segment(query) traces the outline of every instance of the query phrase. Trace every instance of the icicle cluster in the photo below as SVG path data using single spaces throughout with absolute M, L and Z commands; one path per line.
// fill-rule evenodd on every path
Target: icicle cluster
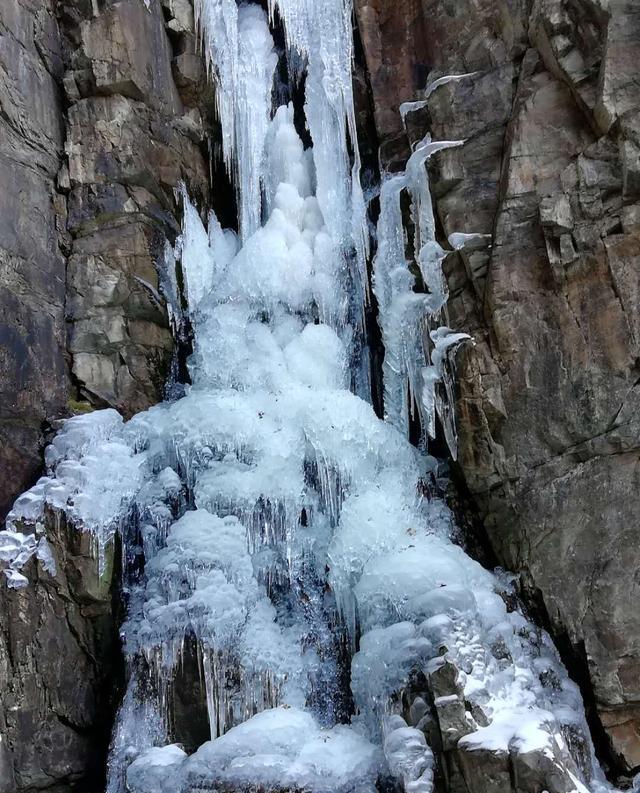
M 433 439 L 436 431 L 436 415 L 440 416 L 452 457 L 456 457 L 457 443 L 454 418 L 451 407 L 454 402 L 452 374 L 455 350 L 462 342 L 470 339 L 469 334 L 452 332 L 438 323 L 447 299 L 447 291 L 441 266 L 446 253 L 436 239 L 435 223 L 425 163 L 431 155 L 441 150 L 463 145 L 464 141 L 433 142 L 428 135 L 416 148 L 408 162 L 405 173 L 384 178 L 380 193 L 380 215 L 377 228 L 378 248 L 374 261 L 374 291 L 378 300 L 380 325 L 385 351 L 383 378 L 385 418 L 408 436 L 410 423 L 417 409 L 424 432 Z M 415 230 L 414 249 L 424 287 L 423 291 L 414 290 L 415 280 L 405 256 L 405 238 L 401 205 L 401 193 L 406 190 L 410 196 L 412 216 Z M 425 330 L 431 328 L 430 343 L 425 344 Z M 425 347 L 431 361 L 425 362 Z M 439 391 L 439 386 L 444 387 L 444 398 Z

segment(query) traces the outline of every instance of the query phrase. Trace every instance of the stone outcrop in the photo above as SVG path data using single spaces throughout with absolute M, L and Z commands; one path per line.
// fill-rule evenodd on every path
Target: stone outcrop
M 125 0 L 112 3 L 9 0 L 0 6 L 0 307 L 0 514 L 39 474 L 44 439 L 57 420 L 73 412 L 112 405 L 128 416 L 162 399 L 175 346 L 158 273 L 167 243 L 173 244 L 179 231 L 180 212 L 174 187 L 184 181 L 195 199 L 205 207 L 210 199 L 203 106 L 208 97 L 201 59 L 196 50 L 193 14 L 190 2 Z M 3 575 L 0 584 L 0 792 L 102 789 L 104 762 L 121 676 L 115 593 L 120 576 L 116 549 L 111 548 L 107 570 L 99 577 L 89 538 L 51 519 L 46 530 L 57 564 L 53 575 L 30 563 L 26 570 L 33 584 L 25 590 L 8 590 Z
M 567 734 L 565 743 L 552 740 L 544 750 L 532 747 L 522 752 L 516 745 L 509 750 L 490 748 L 473 739 L 474 732 L 489 723 L 482 710 L 464 699 L 461 671 L 450 658 L 447 647 L 443 645 L 440 657 L 433 658 L 424 672 L 415 671 L 399 702 L 388 704 L 387 711 L 401 715 L 407 724 L 424 732 L 434 756 L 434 790 L 456 793 L 538 793 L 545 790 L 549 793 L 572 793 L 575 789 L 575 779 L 581 775 L 567 748 L 570 744 L 574 756 L 584 758 L 586 776 L 590 777 L 589 758 L 584 746 L 577 743 L 576 736 Z
M 460 440 L 459 469 L 481 513 L 494 551 L 502 564 L 519 573 L 529 602 L 543 609 L 574 673 L 583 666 L 583 688 L 595 704 L 593 716 L 606 733 L 609 760 L 618 771 L 630 772 L 640 765 L 640 616 L 634 607 L 640 554 L 638 370 L 640 254 L 640 192 L 638 186 L 640 127 L 640 88 L 636 66 L 640 51 L 640 7 L 626 0 L 422 1 L 420 14 L 425 48 L 406 51 L 402 24 L 417 14 L 414 2 L 357 2 L 375 105 L 386 110 L 377 116 L 383 166 L 392 168 L 400 150 L 397 127 L 389 123 L 387 111 L 422 95 L 407 93 L 407 81 L 383 76 L 430 73 L 418 88 L 445 74 L 472 74 L 442 86 L 431 95 L 427 107 L 408 115 L 405 148 L 429 131 L 435 139 L 467 139 L 464 146 L 439 153 L 430 163 L 431 186 L 443 245 L 452 231 L 483 235 L 445 262 L 450 291 L 448 324 L 472 333 L 476 342 L 459 353 L 457 418 Z

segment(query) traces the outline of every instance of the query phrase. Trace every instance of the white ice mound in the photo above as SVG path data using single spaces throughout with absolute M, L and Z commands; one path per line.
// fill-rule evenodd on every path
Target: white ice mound
M 187 756 L 183 749 L 174 744 L 161 747 L 152 747 L 144 751 L 129 767 L 127 771 L 127 782 L 128 790 L 132 793 L 158 793 L 169 790 L 168 785 L 175 785 L 171 788 L 174 793 L 178 791 L 175 780 L 175 774 Z
M 432 793 L 434 777 L 433 767 L 434 763 L 433 753 L 427 745 L 424 733 L 418 729 L 407 726 L 406 722 L 400 716 L 393 716 L 386 719 L 384 725 L 385 729 L 384 752 L 390 772 L 398 780 L 402 781 L 404 792 L 409 793 Z
M 323 730 L 308 712 L 292 708 L 277 708 L 260 713 L 214 741 L 205 744 L 185 761 L 176 747 L 153 749 L 141 755 L 128 769 L 127 782 L 132 793 L 174 793 L 185 790 L 245 789 L 254 786 L 267 791 L 299 790 L 308 793 L 375 793 L 375 784 L 380 768 L 381 750 L 349 727 L 341 725 Z M 164 780 L 160 779 L 159 768 L 164 769 Z
M 0 533 L 0 560 L 9 561 L 12 568 L 17 572 L 35 552 L 47 571 L 55 571 L 55 565 L 45 540 L 36 541 L 33 535 L 22 536 L 19 530 L 20 526 L 33 526 L 38 534 L 46 506 L 65 514 L 70 522 L 93 534 L 98 552 L 99 566 L 103 566 L 103 549 L 123 524 L 129 504 L 148 476 L 145 454 L 137 454 L 123 436 L 124 421 L 117 411 L 108 409 L 69 418 L 44 452 L 48 475 L 41 477 L 33 487 L 16 500 L 6 520 L 7 531 Z M 9 579 L 13 586 L 22 586 L 22 580 L 15 575 Z
M 256 580 L 245 527 L 233 516 L 221 518 L 201 509 L 187 512 L 170 528 L 165 546 L 147 564 L 145 588 L 141 608 L 124 626 L 128 655 L 142 654 L 169 679 L 180 660 L 185 640 L 191 636 L 196 640 L 203 660 L 205 686 L 212 734 L 216 736 L 244 718 L 247 704 L 261 709 L 275 703 L 304 701 L 302 676 L 305 666 L 305 656 L 295 629 L 282 629 L 276 622 L 276 612 L 264 588 Z

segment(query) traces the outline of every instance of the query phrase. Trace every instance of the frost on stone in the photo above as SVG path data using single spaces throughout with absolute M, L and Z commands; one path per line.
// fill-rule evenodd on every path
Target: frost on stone
M 57 575 L 57 568 L 54 556 L 46 537 L 42 536 L 42 525 L 37 522 L 35 532 L 31 534 L 24 534 L 13 527 L 0 532 L 0 561 L 8 565 L 4 569 L 8 587 L 14 589 L 20 589 L 28 586 L 28 578 L 19 571 L 34 557 L 41 563 L 42 570 L 52 576 Z
M 451 83 L 455 83 L 472 78 L 480 73 L 478 72 L 472 72 L 455 75 L 446 75 L 433 80 L 429 82 L 424 90 L 422 99 L 411 101 L 401 103 L 399 109 L 403 124 L 406 124 L 406 117 L 409 113 L 416 112 L 427 106 L 430 96 L 439 88 L 444 85 Z
M 465 80 L 470 79 L 478 75 L 480 72 L 474 71 L 475 72 L 451 75 L 445 75 L 429 82 L 425 90 L 425 98 L 427 99 L 441 86 L 452 82 L 456 83 Z
M 448 241 L 451 247 L 455 250 L 460 250 L 476 242 L 486 242 L 491 240 L 492 235 L 479 233 L 453 233 L 448 236 Z

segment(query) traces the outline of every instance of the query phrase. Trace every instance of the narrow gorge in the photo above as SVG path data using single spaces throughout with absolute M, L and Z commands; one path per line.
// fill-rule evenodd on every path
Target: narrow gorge
M 288 0 L 7 0 L 0 10 L 0 239 L 1 504 L 7 523 L 0 540 L 0 793 L 189 793 L 196 790 L 229 793 L 596 793 L 633 788 L 640 765 L 640 708 L 638 344 L 640 238 L 640 5 L 631 0 Z

